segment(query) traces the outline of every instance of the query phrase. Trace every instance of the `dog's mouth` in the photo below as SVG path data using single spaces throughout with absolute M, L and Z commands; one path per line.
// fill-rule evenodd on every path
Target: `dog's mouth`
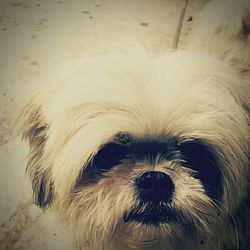
M 176 222 L 176 215 L 173 209 L 167 204 L 162 203 L 158 204 L 152 203 L 150 202 L 146 204 L 141 203 L 132 209 L 127 213 L 124 216 L 124 223 L 134 221 L 141 224 L 157 226 L 164 223 Z

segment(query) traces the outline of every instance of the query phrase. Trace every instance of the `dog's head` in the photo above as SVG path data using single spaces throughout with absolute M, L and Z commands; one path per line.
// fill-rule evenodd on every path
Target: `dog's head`
M 201 54 L 182 53 L 169 53 L 171 54 L 154 60 L 145 56 L 131 62 L 126 58 L 112 58 L 101 60 L 87 61 L 79 72 L 65 78 L 55 90 L 40 97 L 27 107 L 23 136 L 30 141 L 30 154 L 27 169 L 33 184 L 35 202 L 42 208 L 52 207 L 64 216 L 68 226 L 73 228 L 77 243 L 97 249 L 101 245 L 113 244 L 114 239 L 136 247 L 154 244 L 166 244 L 174 248 L 183 247 L 181 242 L 190 239 L 190 245 L 205 244 L 208 239 L 218 245 L 217 236 L 218 232 L 229 225 L 231 216 L 238 211 L 247 196 L 248 155 L 249 129 L 247 110 L 249 91 L 237 74 L 229 67 L 211 57 Z

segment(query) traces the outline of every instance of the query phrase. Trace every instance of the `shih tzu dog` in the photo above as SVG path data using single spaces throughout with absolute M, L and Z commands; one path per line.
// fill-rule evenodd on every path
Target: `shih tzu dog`
M 29 142 L 30 148 L 27 171 L 32 183 L 35 203 L 44 210 L 44 216 L 55 218 L 53 223 L 47 223 L 48 231 L 57 230 L 58 241 L 67 249 L 167 249 L 171 250 L 224 249 L 248 249 L 250 232 L 249 211 L 249 154 L 250 130 L 249 121 L 250 99 L 250 1 L 232 1 L 221 0 L 210 2 L 200 14 L 199 21 L 192 34 L 190 44 L 185 51 L 176 51 L 154 58 L 149 55 L 141 48 L 134 50 L 128 55 L 111 55 L 100 58 L 84 59 L 55 86 L 34 98 L 25 108 L 22 135 Z M 56 246 L 55 242 L 50 244 Z

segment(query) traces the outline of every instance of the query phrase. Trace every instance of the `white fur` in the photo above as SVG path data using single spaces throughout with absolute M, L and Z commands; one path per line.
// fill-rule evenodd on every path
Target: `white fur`
M 39 223 L 51 217 L 53 222 L 47 222 L 41 227 L 51 236 L 50 232 L 56 231 L 56 238 L 45 237 L 46 248 L 56 249 L 61 240 L 65 249 L 129 249 L 133 248 L 170 249 L 231 249 L 244 249 L 247 234 L 243 234 L 241 218 L 231 216 L 237 213 L 248 194 L 249 155 L 249 120 L 250 90 L 248 74 L 250 61 L 248 37 L 238 38 L 243 18 L 250 9 L 249 1 L 221 1 L 211 1 L 200 14 L 200 18 L 188 50 L 172 52 L 154 59 L 140 48 L 127 54 L 84 59 L 65 66 L 73 69 L 68 74 L 62 75 L 52 88 L 37 96 L 27 107 L 25 112 L 27 116 L 23 130 L 23 136 L 29 139 L 34 127 L 47 126 L 46 135 L 47 142 L 38 144 L 31 141 L 31 151 L 28 171 L 31 176 L 37 178 L 45 172 L 48 179 L 54 186 L 53 200 Z M 126 131 L 135 138 L 171 136 L 177 136 L 185 140 L 192 138 L 202 138 L 217 148 L 221 164 L 223 180 L 223 198 L 220 205 L 214 203 L 206 194 L 203 185 L 183 166 L 167 160 L 164 165 L 156 164 L 155 169 L 165 172 L 173 179 L 176 188 L 173 206 L 181 211 L 186 219 L 193 222 L 198 234 L 190 233 L 181 224 L 175 223 L 164 224 L 157 227 L 143 225 L 133 222 L 127 224 L 123 222 L 123 216 L 132 209 L 136 202 L 133 182 L 136 176 L 151 168 L 146 164 L 132 166 L 128 161 L 110 171 L 96 186 L 76 187 L 77 180 L 93 157 L 103 145 L 109 142 L 121 131 Z M 31 236 L 27 232 L 23 238 L 32 238 L 29 249 L 40 247 L 38 238 L 39 232 L 32 230 Z

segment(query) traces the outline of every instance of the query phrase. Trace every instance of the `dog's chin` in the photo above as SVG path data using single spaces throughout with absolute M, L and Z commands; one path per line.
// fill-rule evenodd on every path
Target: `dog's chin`
M 156 204 L 152 203 L 147 205 L 145 210 L 144 211 L 140 211 L 140 207 L 134 208 L 128 213 L 126 213 L 124 217 L 124 221 L 125 223 L 130 222 L 136 222 L 143 225 L 153 226 L 158 227 L 164 224 L 168 224 L 172 222 L 176 222 L 177 220 L 176 213 L 170 207 L 159 204 Z
M 120 232 L 119 241 L 123 240 L 126 245 L 132 248 L 145 249 L 153 249 L 157 248 L 162 249 L 166 248 L 173 249 L 185 249 L 185 242 L 193 240 L 191 244 L 200 244 L 198 243 L 205 240 L 203 238 L 201 241 L 202 236 L 197 233 L 196 229 L 193 224 L 187 221 L 179 221 L 178 213 L 170 209 L 164 209 L 158 212 L 152 211 L 146 211 L 141 213 L 134 210 L 132 210 L 124 216 L 124 226 L 122 231 Z

